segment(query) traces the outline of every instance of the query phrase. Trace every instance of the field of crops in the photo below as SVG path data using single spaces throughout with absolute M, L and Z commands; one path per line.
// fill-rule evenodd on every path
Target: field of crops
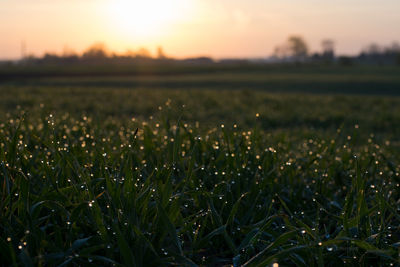
M 395 96 L 354 94 L 309 94 L 297 92 L 254 90 L 249 82 L 248 88 L 222 89 L 193 88 L 181 89 L 177 86 L 164 88 L 162 82 L 150 87 L 125 84 L 101 86 L 104 81 L 95 86 L 88 86 L 79 81 L 64 83 L 59 80 L 1 84 L 0 106 L 0 257 L 2 265 L 54 266 L 267 266 L 272 264 L 306 266 L 398 266 L 400 261 L 400 98 Z M 377 84 L 396 86 L 397 82 L 379 75 L 374 78 Z M 228 81 L 232 84 L 241 77 L 233 75 Z

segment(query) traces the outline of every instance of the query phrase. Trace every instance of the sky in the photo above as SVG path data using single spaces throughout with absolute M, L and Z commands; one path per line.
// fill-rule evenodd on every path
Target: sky
M 316 52 L 321 51 L 321 41 L 328 38 L 334 40 L 336 53 L 350 55 L 359 53 L 361 49 L 372 43 L 389 45 L 395 41 L 400 42 L 400 0 L 336 0 L 332 1 L 308 0 L 149 0 L 0 0 L 0 59 L 16 59 L 21 57 L 24 43 L 26 53 L 41 56 L 46 52 L 61 54 L 73 52 L 80 53 L 94 43 L 103 42 L 109 50 L 120 53 L 145 47 L 154 53 L 157 47 L 162 46 L 167 56 L 176 57 L 210 56 L 216 58 L 268 57 L 272 54 L 276 46 L 282 44 L 290 35 L 299 35 L 305 39 L 311 51 Z

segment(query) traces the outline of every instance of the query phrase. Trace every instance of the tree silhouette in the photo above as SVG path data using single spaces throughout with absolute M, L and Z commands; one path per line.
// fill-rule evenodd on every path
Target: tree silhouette
M 167 58 L 162 47 L 160 45 L 157 49 L 157 58 L 160 59 L 165 59 Z
M 141 48 L 139 48 L 136 53 L 136 57 L 141 58 L 151 58 L 151 54 L 149 50 L 143 47 Z
M 308 47 L 306 43 L 302 37 L 298 36 L 290 36 L 285 43 L 276 47 L 274 51 L 274 56 L 281 59 L 289 60 L 302 61 L 306 59 L 308 55 Z
M 87 59 L 91 59 L 95 60 L 99 59 L 103 59 L 107 57 L 107 50 L 104 44 L 102 43 L 96 43 L 91 46 L 83 53 L 82 58 Z
M 302 37 L 298 36 L 290 36 L 288 39 L 287 43 L 289 52 L 291 57 L 292 57 L 296 60 L 303 60 L 307 57 L 308 53 L 308 47 L 306 43 Z
M 329 39 L 325 39 L 321 42 L 322 48 L 322 53 L 325 54 L 334 54 L 334 50 L 335 42 L 333 40 Z
M 333 40 L 329 39 L 326 39 L 321 42 L 322 50 L 322 59 L 327 62 L 331 62 L 334 58 L 335 57 L 334 48 L 335 44 Z

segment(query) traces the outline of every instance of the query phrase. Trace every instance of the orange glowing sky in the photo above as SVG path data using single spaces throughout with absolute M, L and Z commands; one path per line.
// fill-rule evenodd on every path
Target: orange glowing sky
M 181 57 L 205 55 L 218 58 L 227 57 L 263 57 L 271 55 L 275 46 L 285 41 L 289 35 L 296 34 L 304 37 L 313 51 L 319 51 L 321 39 L 330 38 L 336 41 L 336 51 L 341 54 L 356 54 L 365 46 L 373 42 L 388 46 L 394 41 L 400 41 L 400 17 L 398 13 L 400 6 L 400 0 L 337 0 L 333 1 L 305 0 L 299 1 L 289 0 L 142 0 L 3 0 L 0 4 L 0 58 L 9 59 L 21 57 L 21 43 L 25 42 L 27 53 L 42 56 L 46 51 L 60 54 L 67 50 L 79 53 L 95 42 L 103 42 L 110 50 L 122 53 L 128 50 L 136 50 L 142 46 L 154 51 L 160 44 L 169 56 Z

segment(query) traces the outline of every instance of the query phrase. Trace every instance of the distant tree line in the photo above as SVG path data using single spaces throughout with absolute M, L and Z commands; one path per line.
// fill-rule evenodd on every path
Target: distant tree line
M 321 43 L 322 52 L 310 53 L 307 43 L 302 36 L 290 36 L 285 43 L 277 46 L 274 51 L 272 58 L 272 60 L 276 62 L 319 63 L 338 63 L 344 65 L 361 64 L 400 65 L 400 45 L 396 42 L 395 42 L 389 46 L 383 47 L 376 44 L 372 44 L 363 49 L 359 55 L 351 57 L 341 56 L 337 57 L 335 53 L 335 42 L 331 39 L 324 39 Z
M 362 63 L 369 64 L 396 64 L 400 65 L 400 43 L 395 42 L 390 45 L 385 47 L 376 44 L 372 44 L 363 49 L 363 50 L 358 57 L 357 60 Z
M 321 41 L 321 48 L 320 52 L 311 53 L 308 44 L 302 36 L 294 35 L 289 37 L 286 41 L 275 48 L 272 56 L 267 59 L 256 60 L 240 59 L 227 59 L 219 60 L 218 63 L 226 64 L 247 64 L 251 62 L 270 63 L 331 64 L 349 65 L 358 64 L 393 65 L 400 65 L 400 45 L 395 42 L 388 46 L 381 46 L 376 44 L 372 44 L 364 48 L 358 56 L 337 56 L 335 52 L 335 41 L 331 39 L 325 39 Z M 135 51 L 129 50 L 122 54 L 117 54 L 109 51 L 103 43 L 95 43 L 88 48 L 80 55 L 77 54 L 70 50 L 66 49 L 62 55 L 51 53 L 47 53 L 42 57 L 28 56 L 22 59 L 18 64 L 35 65 L 101 64 L 125 65 L 130 64 L 171 64 L 175 63 L 196 64 L 212 64 L 217 62 L 209 57 L 200 57 L 178 60 L 167 56 L 162 47 L 158 47 L 155 57 L 147 48 L 141 48 Z M 13 64 L 11 63 L 3 62 L 3 64 Z
M 88 48 L 80 55 L 77 54 L 71 51 L 67 51 L 60 55 L 52 53 L 47 53 L 42 57 L 29 56 L 21 60 L 22 64 L 33 65 L 57 65 L 80 64 L 113 64 L 117 65 L 132 64 L 136 64 L 171 63 L 178 62 L 190 64 L 196 64 L 213 63 L 214 61 L 208 57 L 203 57 L 189 58 L 182 60 L 178 60 L 168 57 L 161 46 L 157 48 L 157 53 L 154 57 L 149 50 L 145 48 L 140 48 L 136 51 L 130 50 L 122 54 L 117 54 L 109 51 L 103 43 L 95 43 Z

